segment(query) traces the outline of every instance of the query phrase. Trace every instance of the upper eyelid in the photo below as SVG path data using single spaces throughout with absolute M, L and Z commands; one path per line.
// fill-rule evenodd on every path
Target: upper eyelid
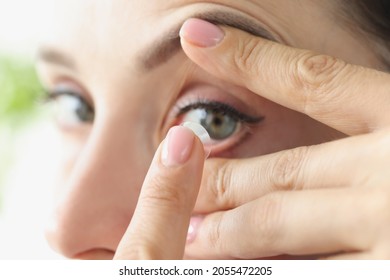
M 49 99 L 54 99 L 61 96 L 66 95 L 74 97 L 84 101 L 86 101 L 83 96 L 80 95 L 73 91 L 69 90 L 47 90 L 47 89 L 43 91 L 46 93 L 46 97 Z
M 226 111 L 226 113 L 231 115 L 238 120 L 246 123 L 253 124 L 258 123 L 264 120 L 264 116 L 252 116 L 244 113 L 238 110 L 232 106 L 222 102 L 217 101 L 203 100 L 198 100 L 198 101 L 188 104 L 182 107 L 178 107 L 178 112 L 175 114 L 178 116 L 182 115 L 188 112 L 188 111 L 202 108 L 209 109 L 214 109 L 217 111 Z
M 95 105 L 92 96 L 87 89 L 78 82 L 71 78 L 65 77 L 59 77 L 54 80 L 52 84 L 53 85 L 47 86 L 49 87 L 44 87 L 44 91 L 47 93 L 52 93 L 50 94 L 56 95 L 56 93 L 63 94 L 68 94 L 79 98 L 84 101 L 89 105 L 91 109 L 95 109 Z
M 74 91 L 70 90 L 44 90 L 45 94 L 46 93 L 43 97 L 43 101 L 49 101 L 47 102 L 53 101 L 57 98 L 61 96 L 66 95 L 74 97 L 85 103 L 92 111 L 95 111 L 94 107 L 83 95 L 79 94 Z

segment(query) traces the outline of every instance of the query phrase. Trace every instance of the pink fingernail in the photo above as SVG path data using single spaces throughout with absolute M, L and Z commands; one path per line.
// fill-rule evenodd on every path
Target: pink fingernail
M 215 25 L 209 22 L 199 19 L 188 19 L 181 28 L 180 33 L 180 37 L 183 38 L 190 43 L 203 48 L 211 47 L 215 46 L 222 41 L 225 35 L 222 29 Z
M 187 243 L 189 243 L 193 242 L 196 238 L 197 233 L 200 226 L 204 218 L 201 216 L 192 216 L 190 220 L 190 224 L 188 229 L 187 238 Z
M 195 136 L 193 132 L 189 129 L 185 127 L 181 126 L 177 126 L 170 129 L 166 138 L 164 141 L 163 146 L 161 158 L 163 164 L 168 167 L 173 167 L 181 165 L 187 162 L 191 154 L 193 146 Z

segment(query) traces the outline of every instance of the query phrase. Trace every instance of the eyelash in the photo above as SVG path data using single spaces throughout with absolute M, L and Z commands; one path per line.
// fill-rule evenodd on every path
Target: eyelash
M 212 100 L 198 98 L 198 99 L 191 102 L 181 103 L 177 103 L 173 111 L 173 116 L 175 120 L 173 125 L 181 123 L 180 118 L 189 112 L 198 109 L 207 110 L 211 113 L 229 117 L 240 125 L 241 129 L 237 130 L 234 134 L 222 140 L 214 140 L 209 144 L 214 146 L 215 154 L 218 154 L 218 146 L 220 151 L 225 150 L 221 147 L 229 147 L 230 149 L 243 142 L 245 138 L 251 134 L 251 127 L 259 123 L 264 120 L 264 116 L 252 116 L 244 113 L 232 106 L 226 103 L 217 101 L 210 101 Z M 94 110 L 93 108 L 86 99 L 76 92 L 66 89 L 60 90 L 46 90 L 42 100 L 49 103 L 54 101 L 61 96 L 71 96 L 77 99 L 81 102 L 94 114 Z
M 177 110 L 176 116 L 177 118 L 183 115 L 191 110 L 202 109 L 206 109 L 211 110 L 215 113 L 220 113 L 224 115 L 227 115 L 231 117 L 235 120 L 241 123 L 250 125 L 251 124 L 256 124 L 262 121 L 265 117 L 256 117 L 245 114 L 239 111 L 235 108 L 225 103 L 203 99 L 199 99 L 191 104 L 186 105 L 182 106 L 178 105 L 176 107 L 176 112 Z
M 220 140 L 213 140 L 206 145 L 212 146 L 212 150 L 211 157 L 234 157 L 234 151 L 236 147 L 244 143 L 245 141 L 252 133 L 254 126 L 261 122 L 266 118 L 263 116 L 253 116 L 243 113 L 234 107 L 224 102 L 217 101 L 213 100 L 203 99 L 199 98 L 192 101 L 188 100 L 184 104 L 179 102 L 175 107 L 173 113 L 173 117 L 175 121 L 173 125 L 178 125 L 183 121 L 181 118 L 191 111 L 199 109 L 208 111 L 213 114 L 227 116 L 237 123 L 237 130 L 229 136 Z
M 235 120 L 245 124 L 256 124 L 262 121 L 265 117 L 254 117 L 243 113 L 239 111 L 233 107 L 225 103 L 203 99 L 198 99 L 197 101 L 191 104 L 183 106 L 184 107 L 177 106 L 177 118 L 183 115 L 191 110 L 200 109 L 206 109 L 211 110 L 216 113 L 220 113 L 224 115 L 228 115 Z M 44 102 L 50 102 L 63 95 L 67 95 L 72 96 L 78 99 L 86 104 L 89 108 L 89 109 L 93 110 L 92 106 L 81 96 L 75 92 L 64 90 L 59 91 L 55 91 L 45 90 L 45 93 L 42 98 Z
M 86 99 L 79 94 L 70 90 L 44 90 L 44 93 L 42 97 L 42 101 L 48 103 L 49 103 L 55 100 L 59 97 L 65 95 L 71 96 L 76 98 L 80 101 L 84 103 L 88 106 L 89 109 L 94 110 L 93 108 Z
M 80 124 L 85 124 L 89 125 L 94 122 L 95 114 L 94 109 L 86 99 L 76 91 L 66 88 L 61 89 L 49 90 L 44 91 L 45 93 L 42 98 L 42 102 L 49 104 L 56 103 L 58 107 L 54 112 L 57 121 L 59 126 L 63 128 L 68 130 L 71 128 L 73 129 L 80 126 Z M 75 102 L 68 99 L 61 99 L 61 97 L 70 97 L 77 101 Z M 68 109 L 60 109 L 61 107 L 64 108 L 65 105 Z

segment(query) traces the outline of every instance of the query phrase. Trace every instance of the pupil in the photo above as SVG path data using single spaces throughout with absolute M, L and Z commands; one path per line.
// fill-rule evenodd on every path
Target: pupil
M 222 118 L 220 116 L 216 116 L 218 117 L 215 117 L 213 122 L 215 126 L 221 126 L 223 122 Z
M 203 116 L 203 117 L 200 121 L 201 125 L 206 129 L 212 139 L 217 140 L 223 140 L 227 138 L 232 135 L 235 131 L 237 126 L 237 121 L 231 117 L 220 112 L 216 112 L 212 110 L 205 110 Z

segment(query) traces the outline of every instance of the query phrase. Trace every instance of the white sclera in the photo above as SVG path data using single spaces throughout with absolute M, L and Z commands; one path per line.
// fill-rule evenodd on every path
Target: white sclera
M 207 159 L 211 152 L 211 148 L 206 146 L 211 142 L 211 139 L 207 131 L 204 127 L 197 123 L 191 122 L 185 122 L 181 124 L 181 125 L 188 128 L 192 130 L 196 136 L 200 139 L 203 144 L 205 154 L 205 158 Z

